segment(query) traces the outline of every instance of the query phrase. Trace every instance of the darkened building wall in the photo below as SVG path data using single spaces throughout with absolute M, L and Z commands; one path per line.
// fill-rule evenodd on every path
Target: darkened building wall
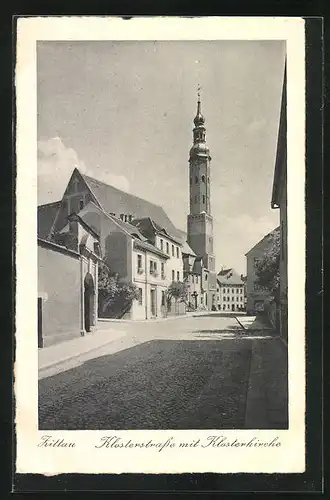
M 39 304 L 41 304 L 41 324 L 43 343 L 44 347 L 61 341 L 80 336 L 80 310 L 81 306 L 80 301 L 80 288 L 81 284 L 80 273 L 80 259 L 79 255 L 53 244 L 38 240 L 38 290 Z
M 283 338 L 287 340 L 288 330 L 288 280 L 287 257 L 287 123 L 286 68 L 284 74 L 280 120 L 275 167 L 271 205 L 275 209 L 280 209 L 280 231 L 281 238 L 280 261 L 280 293 L 278 307 L 278 319 L 279 323 L 278 327 Z
M 126 281 L 132 279 L 132 241 L 131 237 L 122 231 L 118 230 L 111 233 L 105 238 L 105 260 L 111 271 L 118 274 L 121 280 Z

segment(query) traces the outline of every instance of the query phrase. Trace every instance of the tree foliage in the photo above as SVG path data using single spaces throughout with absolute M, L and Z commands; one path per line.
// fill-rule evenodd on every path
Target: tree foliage
M 167 298 L 169 301 L 173 298 L 174 298 L 179 301 L 183 302 L 187 300 L 188 294 L 188 287 L 187 283 L 179 281 L 175 282 L 172 282 L 167 289 Z
M 103 312 L 110 308 L 121 304 L 124 306 L 136 299 L 138 299 L 138 289 L 133 283 L 121 283 L 118 274 L 112 272 L 104 262 L 99 262 L 98 280 L 98 284 L 99 306 Z
M 280 237 L 280 231 L 278 227 L 269 237 L 270 242 L 269 246 L 263 256 L 258 262 L 256 266 L 256 274 L 257 278 L 256 283 L 260 288 L 267 290 L 275 294 L 279 291 L 280 279 L 280 246 L 281 242 Z

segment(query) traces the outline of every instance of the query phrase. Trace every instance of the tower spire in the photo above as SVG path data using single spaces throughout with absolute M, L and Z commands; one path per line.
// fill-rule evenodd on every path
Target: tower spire
M 194 120 L 194 123 L 196 127 L 201 126 L 204 124 L 205 120 L 202 114 L 201 109 L 201 88 L 200 84 L 198 84 L 197 91 L 197 111 L 196 116 Z

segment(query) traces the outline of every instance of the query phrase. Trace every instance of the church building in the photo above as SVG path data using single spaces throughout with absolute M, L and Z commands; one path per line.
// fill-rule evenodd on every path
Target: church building
M 206 136 L 205 119 L 201 111 L 201 106 L 200 95 L 198 92 L 197 113 L 194 120 L 193 137 L 193 145 L 190 150 L 189 161 L 189 171 L 190 211 L 187 221 L 187 242 L 196 255 L 195 264 L 199 267 L 201 291 L 200 304 L 205 306 L 205 308 L 210 310 L 216 308 L 216 301 L 217 279 L 215 269 L 215 259 L 213 245 L 213 218 L 211 214 L 211 158 L 209 149 L 206 143 Z

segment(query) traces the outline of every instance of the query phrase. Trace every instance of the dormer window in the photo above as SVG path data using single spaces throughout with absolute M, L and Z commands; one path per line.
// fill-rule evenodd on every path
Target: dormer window
M 101 255 L 100 246 L 99 242 L 94 242 L 94 253 L 99 256 Z

